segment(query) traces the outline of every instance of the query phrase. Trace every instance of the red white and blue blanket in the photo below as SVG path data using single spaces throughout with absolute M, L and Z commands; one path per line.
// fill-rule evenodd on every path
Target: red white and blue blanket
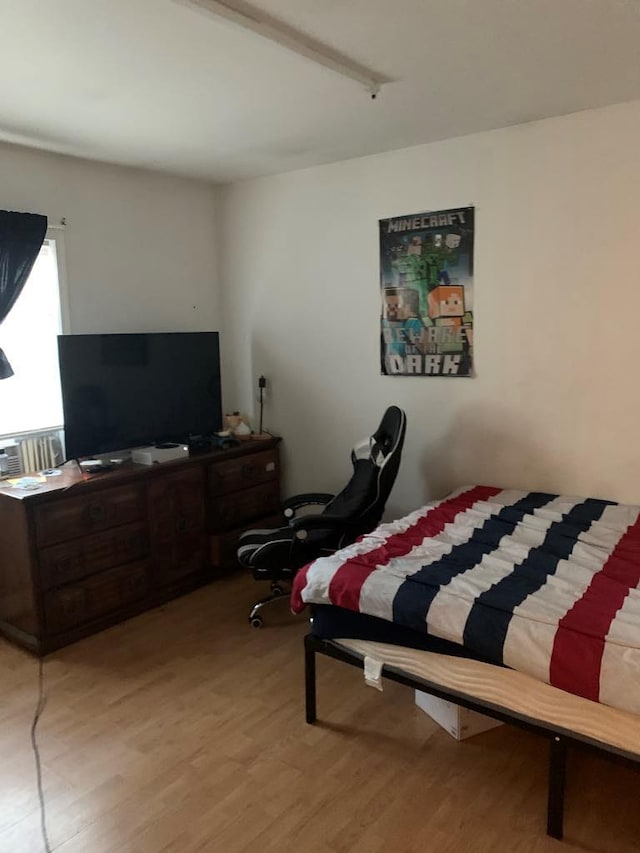
M 625 710 L 640 714 L 640 508 L 602 500 L 476 486 L 462 489 L 399 520 L 384 524 L 357 542 L 329 556 L 314 561 L 296 575 L 291 602 L 296 613 L 309 604 L 329 604 L 376 616 L 459 644 L 490 659 L 572 693 Z

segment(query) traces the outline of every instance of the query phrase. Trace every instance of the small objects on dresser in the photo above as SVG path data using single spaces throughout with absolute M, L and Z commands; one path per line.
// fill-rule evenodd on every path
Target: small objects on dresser
M 252 436 L 252 430 L 246 418 L 237 411 L 235 411 L 231 414 L 225 414 L 225 424 L 228 430 L 237 438 L 241 440 L 246 440 Z

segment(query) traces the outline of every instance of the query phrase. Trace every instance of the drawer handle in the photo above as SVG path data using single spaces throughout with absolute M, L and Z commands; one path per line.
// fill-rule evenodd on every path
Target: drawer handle
M 82 566 L 81 560 L 76 556 L 72 557 L 63 558 L 52 565 L 52 572 L 51 570 L 52 577 L 57 577 L 60 575 L 66 575 L 72 572 L 77 572 Z
M 179 532 L 183 532 L 187 530 L 187 520 L 184 518 L 179 518 L 176 522 L 175 526 L 177 531 Z
M 135 533 L 128 537 L 123 544 L 123 550 L 125 554 L 142 554 L 146 549 L 146 541 L 144 535 L 140 533 Z
M 82 601 L 77 595 L 70 598 L 63 599 L 62 604 L 62 609 L 65 616 L 73 616 L 82 610 Z
M 106 515 L 105 508 L 103 505 L 93 505 L 89 507 L 88 514 L 91 522 L 100 522 L 104 520 Z

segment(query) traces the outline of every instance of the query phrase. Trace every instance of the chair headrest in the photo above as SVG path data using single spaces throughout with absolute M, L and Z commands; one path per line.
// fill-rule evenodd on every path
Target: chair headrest
M 372 436 L 359 442 L 353 449 L 353 459 L 370 459 L 376 466 L 381 467 L 390 453 L 394 451 L 403 438 L 404 434 L 405 415 L 403 411 L 396 406 L 391 406 L 385 412 L 378 428 Z

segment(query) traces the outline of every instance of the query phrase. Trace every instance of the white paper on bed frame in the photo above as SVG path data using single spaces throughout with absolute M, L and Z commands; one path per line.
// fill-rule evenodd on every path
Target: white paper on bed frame
M 423 692 L 415 690 L 415 704 L 427 714 L 439 725 L 458 741 L 466 739 L 504 724 L 499 721 Z

